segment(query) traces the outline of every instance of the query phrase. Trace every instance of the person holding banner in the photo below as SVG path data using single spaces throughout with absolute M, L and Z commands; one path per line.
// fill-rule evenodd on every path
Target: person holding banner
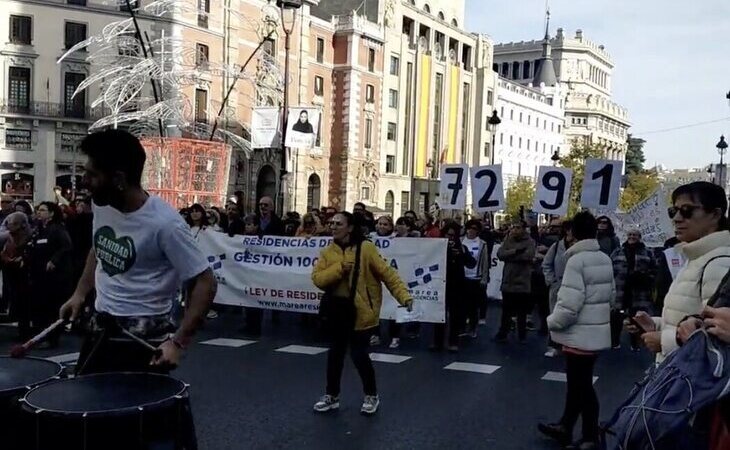
M 395 299 L 410 311 L 413 303 L 410 293 L 396 271 L 381 257 L 376 246 L 366 239 L 357 217 L 347 212 L 335 214 L 329 224 L 334 241 L 322 251 L 312 273 L 313 284 L 325 292 L 320 305 L 320 316 L 327 325 L 330 341 L 327 363 L 327 379 L 326 392 L 314 406 L 314 411 L 322 413 L 339 409 L 340 382 L 346 353 L 350 346 L 351 357 L 362 380 L 365 395 L 361 410 L 361 414 L 372 415 L 377 412 L 379 405 L 374 369 L 368 353 L 369 340 L 378 324 L 382 302 L 382 284 L 384 283 Z

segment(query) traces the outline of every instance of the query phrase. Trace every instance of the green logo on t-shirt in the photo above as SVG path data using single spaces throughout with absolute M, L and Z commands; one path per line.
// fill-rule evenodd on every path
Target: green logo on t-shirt
M 101 262 L 103 270 L 110 276 L 114 276 L 121 273 L 127 272 L 133 265 L 136 259 L 136 251 L 134 242 L 130 237 L 126 236 L 117 238 L 114 230 L 110 226 L 105 226 L 98 229 L 94 236 L 94 246 L 97 259 Z

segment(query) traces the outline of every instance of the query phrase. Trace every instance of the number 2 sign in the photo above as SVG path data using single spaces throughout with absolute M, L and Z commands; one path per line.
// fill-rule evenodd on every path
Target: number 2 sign
M 471 167 L 471 183 L 474 211 L 481 213 L 489 211 L 497 211 L 505 209 L 505 201 L 502 177 L 502 165 L 487 165 L 489 166 Z
M 595 159 L 586 159 L 585 166 L 585 178 L 584 176 L 581 198 L 581 206 L 587 208 L 593 208 L 601 210 L 615 210 L 618 205 L 623 165 L 622 161 Z
M 468 178 L 467 176 L 469 168 L 467 164 L 450 164 L 441 166 L 440 176 L 439 202 L 441 210 L 461 210 L 465 209 L 466 203 L 466 194 L 468 183 Z
M 535 212 L 556 215 L 563 215 L 567 214 L 569 204 L 568 200 L 572 181 L 572 169 L 542 166 L 539 170 L 537 189 L 532 210 Z

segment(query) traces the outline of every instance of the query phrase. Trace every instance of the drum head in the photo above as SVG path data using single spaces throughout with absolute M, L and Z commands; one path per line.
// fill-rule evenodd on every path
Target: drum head
M 8 393 L 41 384 L 61 375 L 63 369 L 61 365 L 52 361 L 33 357 L 17 358 L 13 358 L 6 356 L 0 356 L 0 394 Z
M 110 373 L 83 376 L 72 379 L 60 380 L 32 389 L 24 398 L 26 405 L 46 413 L 72 414 L 87 414 L 122 413 L 140 408 L 149 408 L 160 407 L 186 392 L 187 388 L 186 384 L 169 376 L 147 373 Z

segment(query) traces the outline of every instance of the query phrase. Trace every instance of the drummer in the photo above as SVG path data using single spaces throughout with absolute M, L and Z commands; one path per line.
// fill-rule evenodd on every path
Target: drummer
M 107 130 L 89 135 L 81 142 L 81 149 L 88 158 L 85 170 L 85 180 L 93 199 L 93 244 L 82 275 L 72 296 L 60 309 L 61 318 L 77 319 L 89 294 L 95 290 L 96 295 L 90 333 L 83 344 L 77 367 L 79 374 L 116 371 L 149 371 L 164 372 L 178 365 L 182 354 L 203 322 L 216 293 L 216 281 L 205 257 L 198 248 L 186 224 L 173 207 L 157 196 L 149 195 L 140 185 L 146 157 L 144 148 L 135 136 L 123 130 Z M 178 328 L 172 325 L 171 311 L 176 293 L 183 282 L 188 287 L 187 308 Z M 162 353 L 158 356 L 138 343 L 121 337 L 119 326 L 156 345 Z

